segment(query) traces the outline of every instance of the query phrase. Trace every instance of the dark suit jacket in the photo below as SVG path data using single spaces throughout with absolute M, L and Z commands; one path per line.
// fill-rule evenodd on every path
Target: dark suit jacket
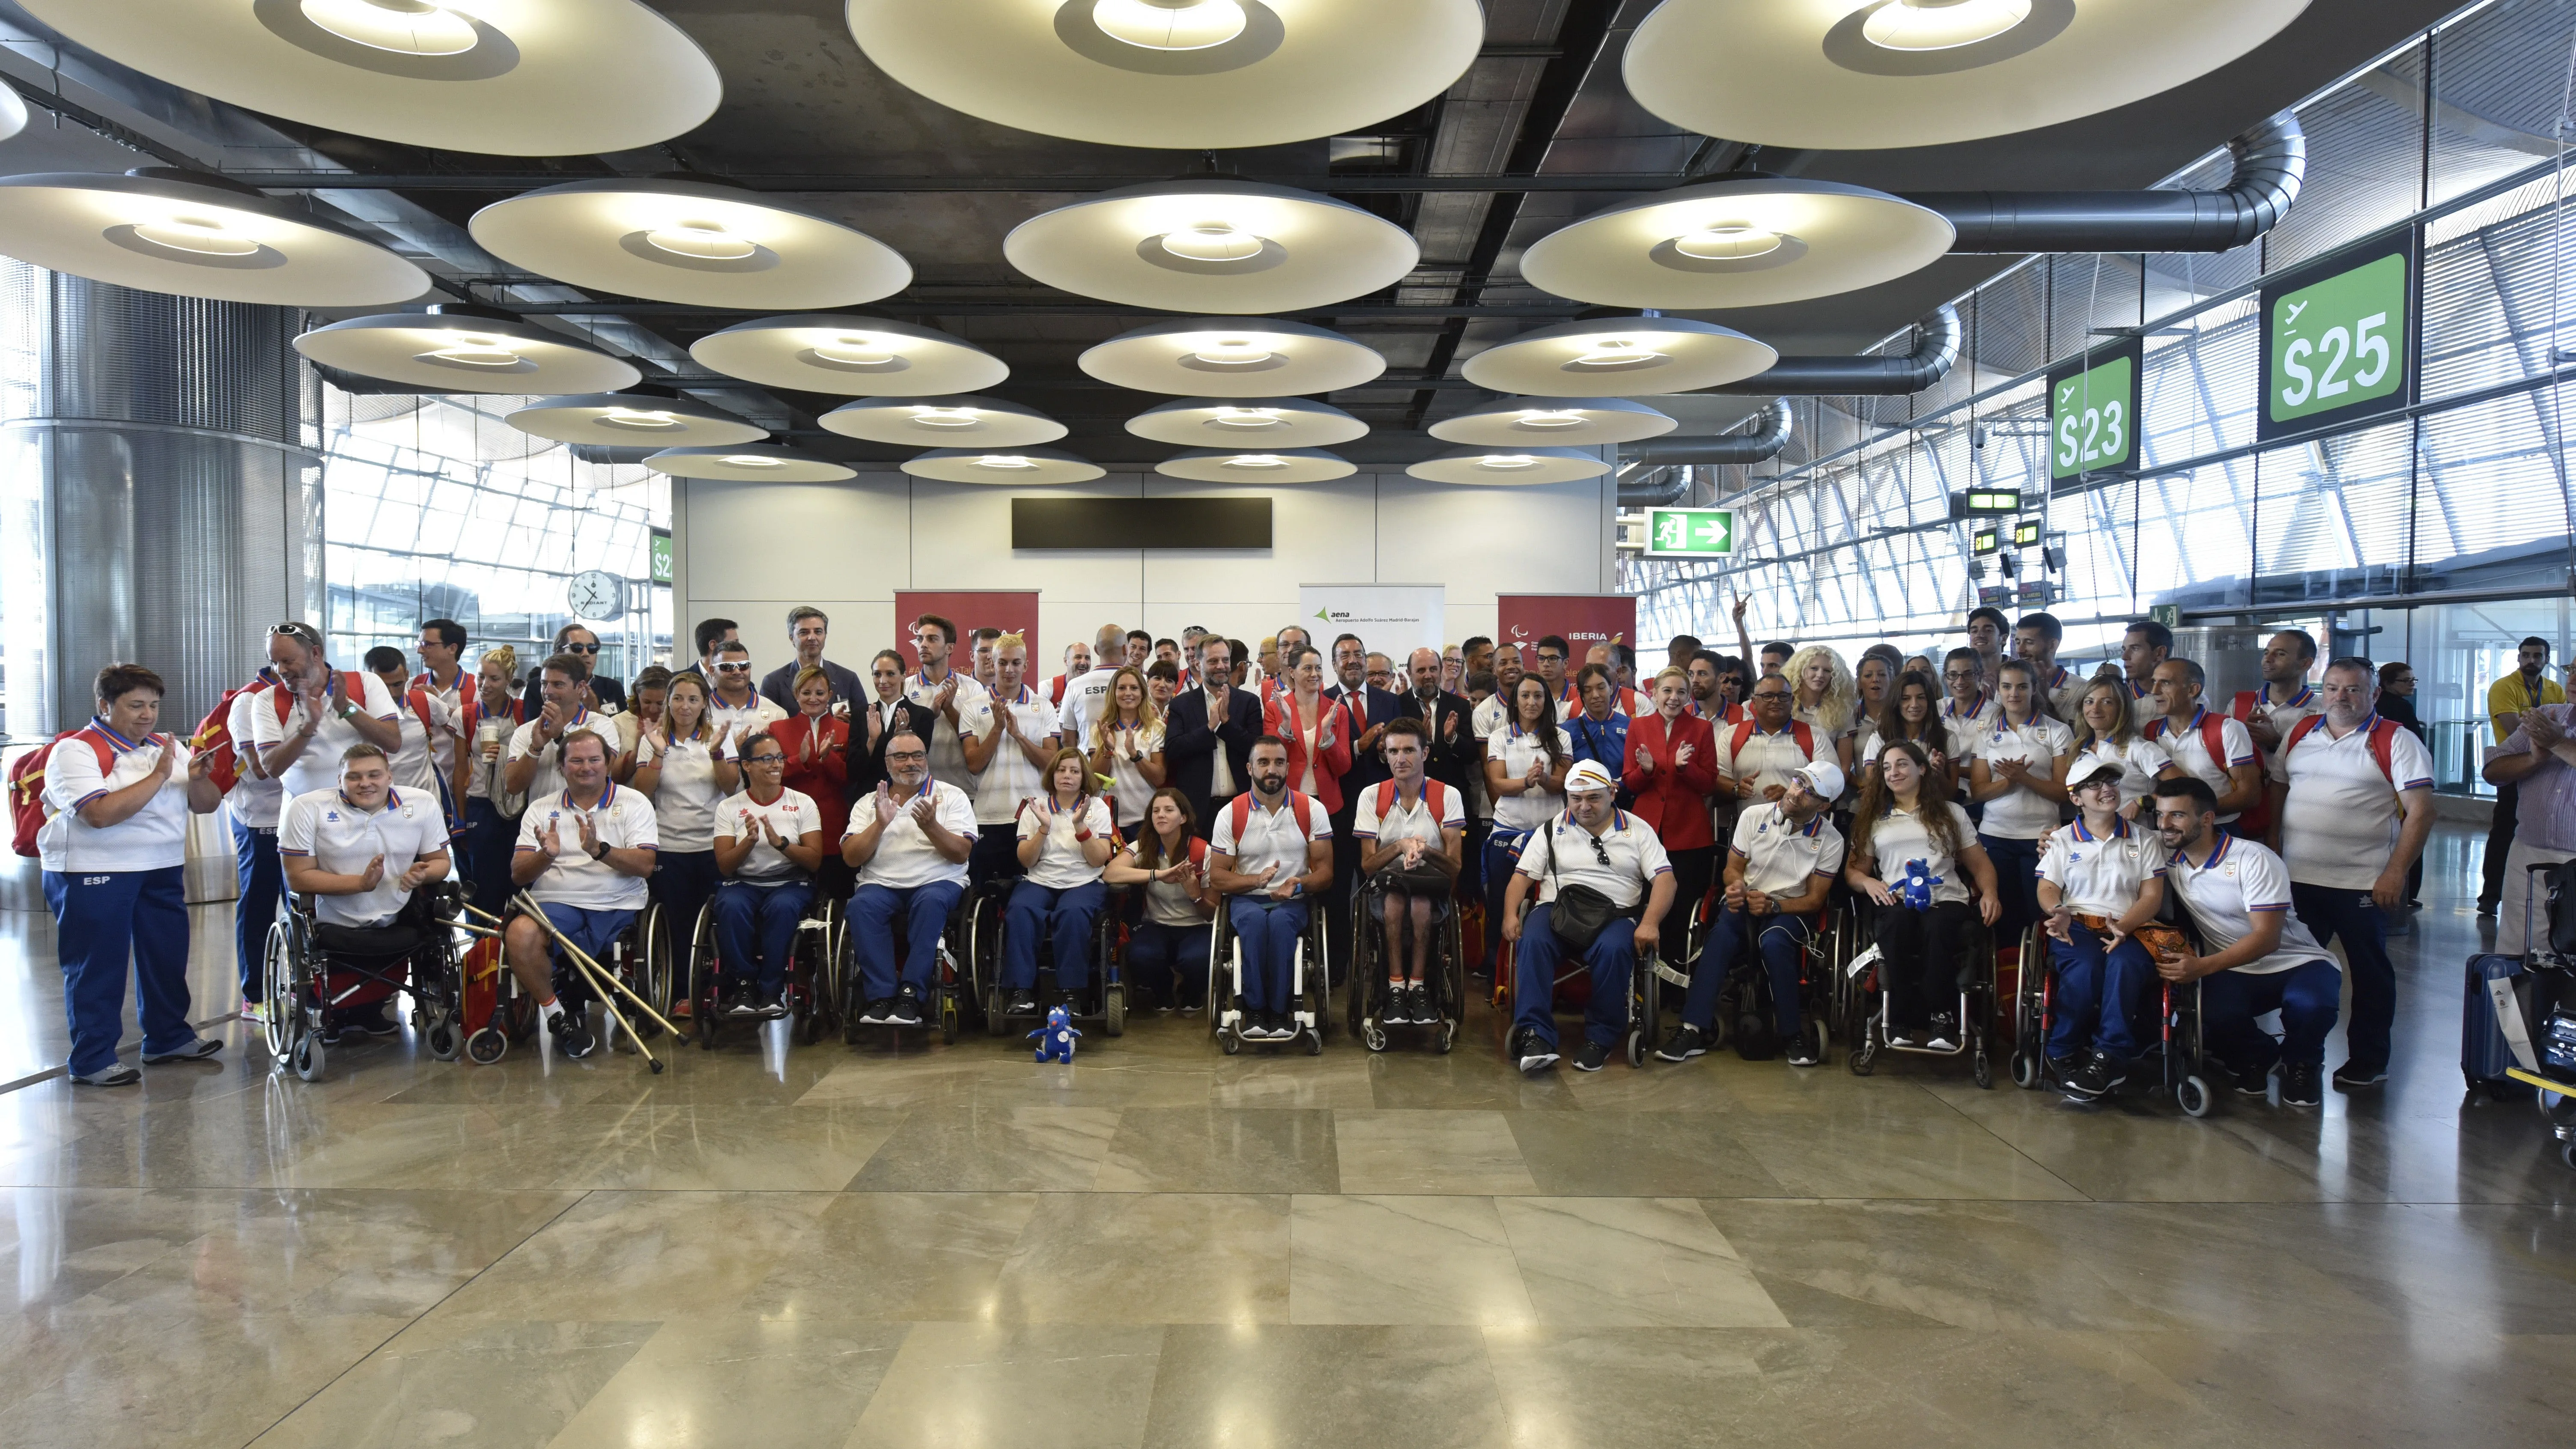
M 1346 690 L 1337 685 L 1324 690 L 1325 697 L 1348 700 L 1359 715 L 1362 733 L 1386 724 L 1403 713 L 1403 696 L 1363 683 L 1358 690 Z M 1341 780 L 1345 809 L 1336 820 L 1350 817 L 1360 790 L 1392 778 L 1376 746 L 1373 742 L 1365 752 L 1354 747 L 1351 767 Z
M 1263 709 L 1259 697 L 1248 689 L 1229 690 L 1227 719 L 1210 721 L 1207 694 L 1203 689 L 1176 694 L 1165 717 L 1165 753 L 1172 783 L 1190 800 L 1200 837 L 1211 836 L 1216 802 L 1211 796 L 1216 749 L 1224 748 L 1237 793 L 1248 788 L 1248 758 L 1250 747 L 1263 731 Z
M 629 708 L 627 696 L 623 683 L 614 677 L 605 675 L 594 675 L 590 683 L 593 694 L 603 706 L 622 712 Z M 541 714 L 544 703 L 541 685 L 543 672 L 542 667 L 530 671 L 523 690 L 524 718 L 534 720 Z
M 883 751 L 886 734 L 880 734 L 873 746 L 868 745 L 868 716 L 880 707 L 871 689 L 863 703 L 851 701 L 851 751 L 847 773 L 848 796 L 853 805 L 871 794 L 888 778 Z M 927 742 L 939 717 L 926 706 L 904 699 L 896 701 L 897 719 Z
M 874 699 L 873 690 L 864 684 L 855 673 L 825 658 L 820 665 L 831 681 L 836 701 L 846 701 L 855 709 L 864 701 Z M 760 683 L 758 692 L 794 716 L 799 707 L 791 692 L 794 680 L 802 667 L 792 661 L 772 671 Z
M 1434 696 L 1427 714 L 1422 701 L 1411 692 L 1396 696 L 1398 716 L 1421 720 L 1430 736 L 1426 774 L 1455 790 L 1467 791 L 1469 779 L 1481 770 L 1482 755 L 1473 730 L 1473 706 L 1461 695 L 1444 691 Z M 1443 721 L 1455 717 L 1455 738 L 1442 738 Z

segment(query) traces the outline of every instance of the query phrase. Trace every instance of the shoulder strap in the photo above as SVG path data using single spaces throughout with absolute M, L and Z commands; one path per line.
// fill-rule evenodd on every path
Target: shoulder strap
M 1793 733 L 1802 751 L 1812 761 L 1816 756 L 1813 732 L 1811 726 L 1802 721 L 1792 721 Z
M 1424 797 L 1429 806 L 1435 822 L 1447 812 L 1447 786 L 1436 779 L 1426 779 Z
M 2224 741 L 2224 725 L 2230 717 L 2205 712 L 2200 723 L 2200 732 L 2204 746 L 2214 767 L 2225 773 L 2232 768 Z
M 1381 783 L 1375 787 L 1375 810 L 1378 817 L 1382 822 L 1397 802 L 1398 794 L 1396 782 L 1390 779 Z M 1436 788 L 1436 781 L 1431 787 Z
M 1730 756 L 1739 752 L 1757 727 L 1754 721 L 1748 718 L 1736 724 L 1733 730 L 1729 747 Z
M 2282 745 L 2282 752 L 2285 756 L 2318 727 L 2324 722 L 2322 714 L 2303 716 L 2295 723 Z M 2387 768 L 2383 761 L 2383 773 Z
M 2369 747 L 2373 758 L 2393 788 L 2396 784 L 2393 766 L 2393 746 L 2395 735 L 2401 727 L 2394 721 L 2382 718 L 2375 723 L 2370 734 Z
M 1228 804 L 1227 808 L 1232 830 L 1236 836 L 1239 853 L 1243 834 L 1248 824 L 1251 805 L 1251 795 L 1247 792 L 1236 795 Z
M 2260 698 L 2258 691 L 2239 691 L 2234 695 L 2228 713 L 2240 722 L 2248 721 Z

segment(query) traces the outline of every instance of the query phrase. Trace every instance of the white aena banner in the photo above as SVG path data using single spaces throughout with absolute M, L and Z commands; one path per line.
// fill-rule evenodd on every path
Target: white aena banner
M 1326 650 L 1328 676 L 1331 640 L 1344 632 L 1359 636 L 1372 651 L 1388 654 L 1402 671 L 1407 653 L 1420 646 L 1440 650 L 1444 644 L 1444 589 L 1443 585 L 1301 584 L 1301 622 L 1310 630 L 1318 647 Z

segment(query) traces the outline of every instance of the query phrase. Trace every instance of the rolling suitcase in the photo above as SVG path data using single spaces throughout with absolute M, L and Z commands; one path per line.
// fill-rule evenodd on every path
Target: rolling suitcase
M 2519 957 L 2483 953 L 2468 959 L 2461 1067 L 2468 1089 L 2495 1099 L 2529 1099 L 2535 1089 L 2506 1075 L 2515 1065 L 2531 1071 L 2536 1062 L 2531 1043 L 2529 1003 L 2532 978 Z

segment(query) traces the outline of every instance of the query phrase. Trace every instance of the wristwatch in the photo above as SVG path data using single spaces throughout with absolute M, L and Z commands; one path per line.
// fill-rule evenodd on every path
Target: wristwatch
M 604 860 L 609 848 L 602 842 L 594 841 L 588 849 L 587 853 L 592 860 L 597 861 Z

